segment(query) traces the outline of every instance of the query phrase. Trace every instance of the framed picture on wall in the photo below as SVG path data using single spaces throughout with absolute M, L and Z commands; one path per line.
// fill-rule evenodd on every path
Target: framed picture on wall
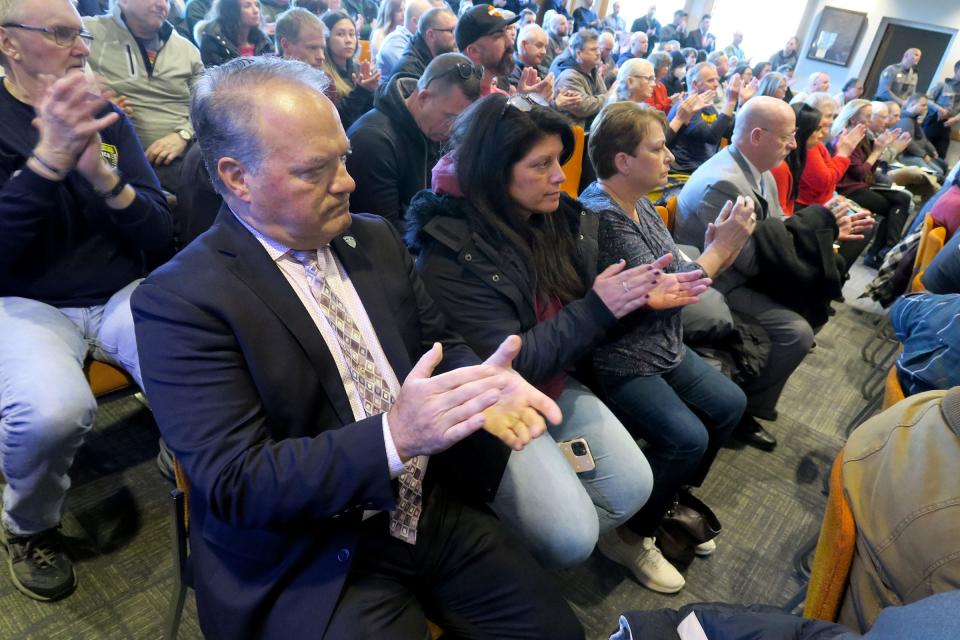
M 853 11 L 827 6 L 822 9 L 819 23 L 807 52 L 807 58 L 841 66 L 848 66 L 856 50 L 867 23 L 866 13 Z

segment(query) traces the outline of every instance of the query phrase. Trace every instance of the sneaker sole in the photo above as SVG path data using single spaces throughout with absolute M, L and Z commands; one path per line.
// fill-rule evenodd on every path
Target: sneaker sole
M 9 573 L 12 582 L 16 589 L 24 595 L 34 600 L 45 602 L 49 602 L 61 599 L 71 594 L 76 589 L 78 582 L 76 574 L 74 572 L 72 584 L 63 591 L 49 596 L 36 593 L 25 586 L 18 580 L 13 570 L 12 564 L 8 562 Z
M 708 557 L 714 554 L 716 550 L 716 549 L 711 550 L 706 552 L 702 552 L 695 549 L 694 552 L 697 557 Z

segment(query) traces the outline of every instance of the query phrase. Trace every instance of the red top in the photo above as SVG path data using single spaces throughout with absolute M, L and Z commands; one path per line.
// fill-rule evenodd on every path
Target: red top
M 566 379 L 566 375 L 565 371 L 561 370 L 556 375 L 536 386 L 543 393 L 555 401 L 560 396 L 563 391 Z M 561 300 L 553 298 L 548 301 L 538 300 L 536 307 L 536 316 L 538 323 L 550 320 L 558 314 L 562 308 Z
M 934 220 L 938 226 L 944 226 L 947 230 L 947 238 L 949 239 L 960 226 L 960 187 L 953 185 L 935 202 L 930 211 L 930 215 Z
M 825 144 L 819 143 L 816 147 L 808 150 L 805 167 L 801 176 L 797 202 L 802 205 L 818 204 L 823 205 L 833 197 L 837 184 L 847 171 L 850 164 L 850 158 L 842 156 L 831 156 Z
M 646 100 L 646 103 L 651 105 L 667 114 L 672 109 L 672 103 L 667 93 L 667 90 L 665 86 L 662 82 L 657 82 L 654 89 L 652 96 Z
M 253 57 L 255 53 L 255 46 L 252 44 L 245 44 L 238 47 L 241 57 Z
M 789 168 L 786 162 L 782 162 L 771 170 L 777 186 L 779 203 L 786 216 L 792 216 L 794 209 L 794 202 L 790 197 L 793 186 L 793 178 Z

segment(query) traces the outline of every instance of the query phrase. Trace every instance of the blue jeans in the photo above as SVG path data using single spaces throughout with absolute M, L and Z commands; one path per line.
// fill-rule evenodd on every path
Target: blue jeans
M 652 481 L 650 466 L 634 440 L 606 406 L 582 384 L 569 377 L 557 402 L 563 412 L 563 423 L 529 444 L 522 451 L 512 452 L 492 506 L 500 519 L 522 539 L 539 562 L 545 567 L 554 568 L 573 566 L 583 561 L 591 554 L 600 533 L 623 523 L 642 507 L 651 493 Z M 586 438 L 596 464 L 595 471 L 576 474 L 556 443 L 580 437 Z
M 605 401 L 635 437 L 642 437 L 649 445 L 644 450 L 653 472 L 654 486 L 650 499 L 627 524 L 632 531 L 644 536 L 653 536 L 682 485 L 701 486 L 720 447 L 743 415 L 747 402 L 743 391 L 731 380 L 707 363 L 692 350 L 686 348 L 680 364 L 672 370 L 662 375 L 626 377 L 598 375 Z
M 0 298 L 0 467 L 7 482 L 3 492 L 2 524 L 12 533 L 26 535 L 40 532 L 58 525 L 70 480 L 67 473 L 86 433 L 92 425 L 97 404 L 82 369 L 87 356 L 123 367 L 142 387 L 129 299 L 137 280 L 116 293 L 103 305 L 86 308 L 57 308 L 29 299 L 12 297 Z

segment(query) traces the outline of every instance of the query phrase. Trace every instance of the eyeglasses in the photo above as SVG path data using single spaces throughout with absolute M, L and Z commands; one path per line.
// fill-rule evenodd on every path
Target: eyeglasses
M 474 77 L 482 80 L 484 73 L 484 68 L 482 65 L 465 62 L 459 63 L 444 70 L 428 80 L 424 88 L 425 89 L 429 88 L 430 84 L 434 81 L 446 76 L 451 75 L 456 72 L 462 80 L 467 80 Z
M 431 28 L 428 30 L 436 32 L 447 32 L 452 33 L 456 30 L 453 28 Z
M 777 134 L 771 130 L 763 127 L 757 127 L 760 129 L 767 132 L 774 133 L 778 137 L 781 142 L 786 143 L 795 140 L 797 129 L 794 130 L 788 134 Z
M 650 75 L 651 76 L 639 75 L 631 75 L 630 78 L 633 78 L 642 79 L 648 82 L 652 83 L 656 81 L 656 76 Z
M 46 27 L 13 23 L 5 23 L 0 26 L 7 28 L 13 28 L 44 33 L 48 35 L 52 35 L 56 44 L 61 47 L 68 47 L 73 46 L 79 36 L 86 45 L 90 45 L 94 40 L 94 36 L 85 30 L 71 27 L 60 26 L 54 27 Z

